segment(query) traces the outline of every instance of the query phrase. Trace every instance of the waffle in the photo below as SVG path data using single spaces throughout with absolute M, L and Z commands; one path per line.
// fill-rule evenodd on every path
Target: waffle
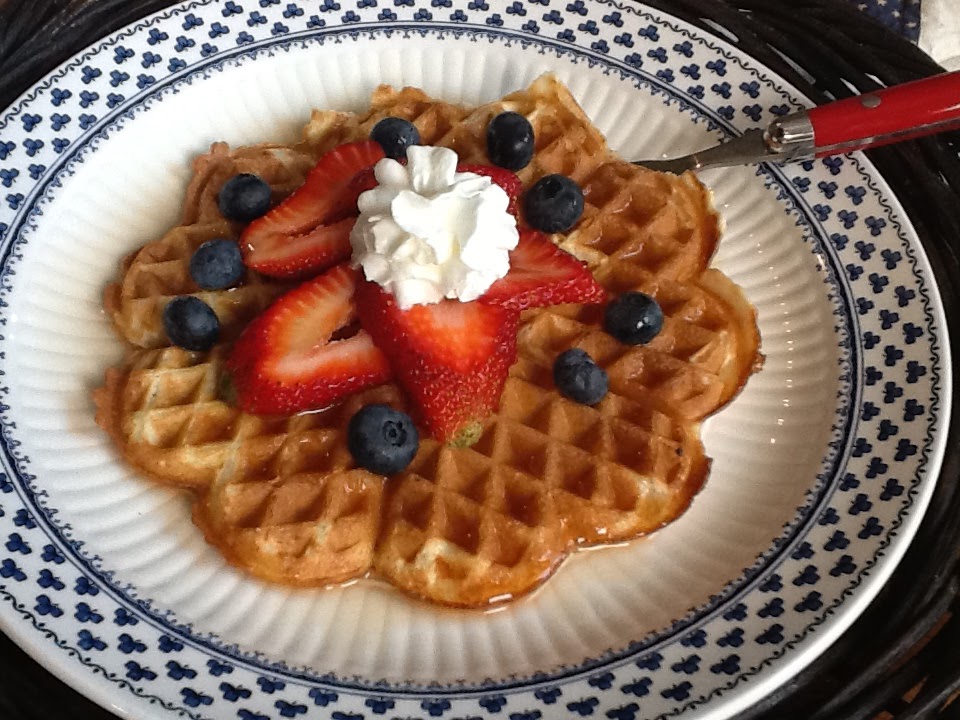
M 488 119 L 507 108 L 524 114 L 534 127 L 537 144 L 533 162 L 519 174 L 526 186 L 547 173 L 560 172 L 575 178 L 584 190 L 587 208 L 575 231 L 553 239 L 590 266 L 599 282 L 614 294 L 636 289 L 655 296 L 665 313 L 664 329 L 648 346 L 625 347 L 601 330 L 601 308 L 569 305 L 524 312 L 518 337 L 518 361 L 511 369 L 498 412 L 485 421 L 479 442 L 469 448 L 451 448 L 426 437 L 408 470 L 387 480 L 355 467 L 345 443 L 346 422 L 359 407 L 377 401 L 405 410 L 405 396 L 393 384 L 363 392 L 330 409 L 289 418 L 264 418 L 242 414 L 218 396 L 218 384 L 229 342 L 205 354 L 158 346 L 163 338 L 137 341 L 117 323 L 130 352 L 124 364 L 107 372 L 105 385 L 96 392 L 97 418 L 128 462 L 148 477 L 195 492 L 194 521 L 230 562 L 264 579 L 291 585 L 324 585 L 371 573 L 416 596 L 447 605 L 478 606 L 517 596 L 537 586 L 577 547 L 617 542 L 653 531 L 680 515 L 706 479 L 710 466 L 699 437 L 699 422 L 729 401 L 759 364 L 755 313 L 738 288 L 720 272 L 707 267 L 719 236 L 708 193 L 693 176 L 660 175 L 619 160 L 561 83 L 547 75 L 525 90 L 474 110 L 436 101 L 414 89 L 377 89 L 365 114 L 315 111 L 293 156 L 311 158 L 340 143 L 364 138 L 380 117 L 399 116 L 416 123 L 424 143 L 453 147 L 466 162 L 483 162 Z M 591 408 L 565 399 L 553 389 L 552 367 L 556 354 L 572 346 L 585 348 L 610 375 L 610 393 Z M 198 226 L 223 224 L 210 200 L 213 180 L 193 182 L 188 193 L 186 223 L 147 248 L 182 268 Z M 153 286 L 127 296 L 148 308 L 141 318 L 149 325 L 162 302 L 185 289 L 180 276 L 152 271 Z M 278 148 L 227 149 L 214 149 L 221 161 L 242 157 L 272 164 Z M 137 263 L 143 251 L 121 270 L 118 288 L 132 286 L 130 275 L 152 265 Z M 255 287 L 278 289 L 258 279 Z
M 351 398 L 334 410 L 288 417 L 260 417 L 242 413 L 219 398 L 219 380 L 227 348 L 223 344 L 209 353 L 190 352 L 176 347 L 134 351 L 123 367 L 107 370 L 105 384 L 95 392 L 98 424 L 107 430 L 129 463 L 154 480 L 202 493 L 194 514 L 198 524 L 232 561 L 269 580 L 294 584 L 330 583 L 348 579 L 369 570 L 378 529 L 383 479 L 352 467 L 352 459 L 343 441 L 345 425 L 354 411 L 374 398 L 388 402 L 398 393 L 389 387 Z M 218 534 L 229 528 L 229 542 Z
M 123 260 L 119 281 L 107 286 L 104 296 L 104 306 L 122 339 L 133 345 L 148 348 L 163 347 L 167 342 L 162 320 L 163 307 L 175 296 L 191 294 L 199 297 L 212 307 L 218 316 L 225 341 L 232 340 L 252 318 L 289 287 L 278 283 L 266 283 L 256 272 L 248 271 L 238 287 L 220 291 L 201 291 L 190 277 L 189 264 L 192 254 L 202 243 L 215 238 L 238 239 L 241 226 L 223 219 L 219 211 L 217 199 L 221 186 L 237 173 L 252 172 L 261 176 L 271 185 L 275 199 L 280 200 L 299 186 L 316 159 L 308 153 L 280 146 L 266 145 L 230 151 L 225 143 L 215 143 L 208 152 L 194 162 L 194 176 L 188 188 L 181 224 L 156 241 L 147 244 Z

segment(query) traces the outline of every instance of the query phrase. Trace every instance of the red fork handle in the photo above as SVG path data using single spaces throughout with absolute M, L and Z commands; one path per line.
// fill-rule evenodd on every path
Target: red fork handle
M 874 147 L 954 129 L 960 129 L 960 71 L 939 75 L 819 106 L 808 111 L 809 120 L 813 127 L 815 151 L 818 157 Z

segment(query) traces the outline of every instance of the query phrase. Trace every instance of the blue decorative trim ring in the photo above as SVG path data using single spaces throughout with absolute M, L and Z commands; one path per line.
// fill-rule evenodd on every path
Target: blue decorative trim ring
M 935 292 L 924 275 L 925 260 L 871 168 L 855 156 L 784 168 L 760 167 L 757 174 L 798 228 L 809 251 L 820 259 L 838 340 L 838 402 L 827 455 L 805 501 L 768 550 L 708 602 L 649 637 L 583 662 L 530 676 L 426 686 L 336 675 L 289 667 L 185 626 L 106 570 L 52 504 L 21 449 L 8 390 L 0 379 L 0 424 L 4 474 L 0 474 L 0 530 L 11 517 L 14 531 L 0 538 L 0 596 L 12 610 L 95 674 L 166 710 L 197 719 L 211 712 L 244 718 L 297 717 L 313 707 L 335 708 L 340 720 L 405 712 L 439 718 L 451 713 L 523 720 L 568 714 L 632 718 L 654 699 L 659 718 L 671 717 L 729 695 L 810 640 L 812 634 L 836 617 L 890 553 L 929 487 L 927 469 L 939 461 L 933 452 L 940 434 L 947 353 Z M 611 0 L 529 1 L 500 6 L 479 0 L 326 0 L 315 5 L 277 0 L 190 3 L 155 16 L 100 44 L 57 71 L 0 118 L 0 373 L 18 262 L 44 211 L 80 163 L 129 121 L 182 87 L 266 55 L 382 37 L 398 39 L 436 38 L 522 47 L 622 79 L 719 135 L 732 136 L 800 106 L 789 89 L 727 48 L 675 22 Z M 52 629 L 68 612 L 82 628 L 74 642 Z M 906 361 L 901 348 L 921 342 L 929 361 Z M 122 673 L 97 660 L 119 652 L 124 659 Z M 922 440 L 902 430 L 919 418 L 926 424 Z M 844 588 L 833 596 L 820 581 L 825 574 Z M 44 542 L 41 570 L 34 572 L 23 558 L 36 559 Z M 191 666 L 190 658 L 206 658 L 206 672 Z M 35 603 L 19 593 L 36 584 Z M 778 103 L 766 109 L 757 100 L 773 96 Z M 175 692 L 154 683 L 162 676 Z M 930 398 L 913 392 L 929 386 Z M 748 78 L 735 87 L 734 75 Z
M 442 693 L 485 692 L 491 687 L 504 690 L 560 680 L 590 672 L 666 643 L 695 624 L 717 616 L 722 605 L 759 584 L 761 574 L 775 566 L 790 551 L 807 525 L 830 496 L 830 484 L 843 469 L 835 464 L 852 440 L 859 386 L 853 385 L 851 403 L 846 392 L 838 410 L 835 444 L 813 491 L 782 534 L 741 577 L 729 583 L 704 606 L 698 607 L 662 631 L 625 647 L 539 677 L 505 678 L 475 687 L 465 683 L 430 689 Z M 24 205 L 32 210 L 22 215 L 21 224 L 13 228 L 13 249 L 20 242 L 24 228 L 33 229 L 44 205 L 53 201 L 52 191 L 62 187 L 64 178 L 74 174 L 73 165 L 120 129 L 124 123 L 173 92 L 180 83 L 189 84 L 242 62 L 253 61 L 262 54 L 294 49 L 315 42 L 323 44 L 331 38 L 377 36 L 377 31 L 358 24 L 355 29 L 334 28 L 296 41 L 274 39 L 237 49 L 170 77 L 167 82 L 152 84 L 133 108 L 116 110 L 76 143 L 69 154 L 64 156 Z M 247 662 L 260 669 L 307 681 L 318 679 L 316 673 L 304 668 L 292 668 L 225 643 L 215 636 L 196 634 L 191 626 L 175 623 L 171 611 L 157 612 L 149 600 L 141 600 L 132 586 L 117 586 L 112 573 L 101 570 L 102 559 L 85 553 L 67 525 L 57 521 L 43 502 L 46 493 L 32 482 L 24 483 L 24 500 L 37 515 L 48 521 L 52 533 L 63 543 L 79 568 L 85 568 L 103 585 L 110 588 L 124 602 L 131 602 L 161 629 L 239 662 Z M 830 260 L 830 279 L 845 288 L 837 297 L 845 301 L 837 331 L 847 338 L 858 334 L 851 292 L 846 284 L 836 255 L 810 209 L 779 167 L 765 165 L 758 171 L 768 188 L 776 188 L 777 196 L 797 218 L 796 226 L 813 229 L 805 239 L 813 252 Z M 660 78 L 559 43 L 544 43 L 553 53 L 609 69 L 687 113 L 696 124 L 705 122 L 731 136 L 738 132 L 732 124 L 701 103 L 689 101 Z M 524 36 L 483 27 L 453 26 L 461 38 L 465 33 L 502 42 L 507 48 L 517 41 L 524 46 L 534 45 Z M 391 31 L 443 37 L 452 26 L 440 24 L 427 29 L 414 25 L 391 26 Z M 844 377 L 858 377 L 856 345 L 847 342 Z M 326 674 L 322 677 L 342 688 L 365 690 L 369 685 Z M 379 680 L 376 685 L 397 693 L 422 693 L 425 686 L 386 684 Z

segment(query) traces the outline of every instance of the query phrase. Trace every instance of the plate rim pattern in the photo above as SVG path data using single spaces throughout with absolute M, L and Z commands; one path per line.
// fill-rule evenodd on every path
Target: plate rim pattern
M 147 95 L 161 94 L 182 81 L 192 82 L 193 78 L 222 68 L 223 64 L 251 52 L 262 52 L 286 43 L 293 45 L 301 41 L 316 41 L 319 36 L 332 37 L 338 34 L 358 35 L 365 32 L 372 32 L 374 28 L 359 24 L 350 28 L 331 26 L 324 30 L 318 29 L 311 33 L 306 32 L 302 38 L 292 36 L 288 39 L 266 38 L 247 48 L 239 47 L 226 57 L 215 54 L 206 62 L 187 70 L 185 75 L 178 77 L 179 70 L 164 78 L 162 82 L 171 83 L 151 90 L 147 90 L 153 83 L 146 85 L 141 92 L 123 104 L 110 116 L 99 121 L 90 132 L 78 139 L 73 149 L 54 166 L 41 176 L 41 180 L 48 180 L 51 188 L 57 187 L 69 165 L 80 157 L 86 148 L 91 147 L 91 140 L 96 137 L 109 137 L 108 129 L 124 117 L 130 117 L 147 107 Z M 42 92 L 51 88 L 59 77 L 67 77 L 86 61 L 123 40 L 171 18 L 205 6 L 211 7 L 219 3 L 191 2 L 157 14 L 120 32 L 116 33 L 93 49 L 66 64 L 49 76 L 20 99 L 15 104 L 0 120 L 0 133 L 35 102 Z M 944 339 L 946 330 L 941 318 L 935 316 L 939 306 L 931 298 L 931 287 L 924 287 L 923 277 L 917 273 L 918 259 L 907 232 L 897 219 L 904 216 L 894 197 L 888 200 L 888 188 L 881 188 L 882 180 L 872 175 L 867 164 L 857 156 L 847 158 L 847 162 L 857 171 L 865 185 L 876 195 L 896 231 L 896 235 L 914 268 L 914 274 L 920 282 L 918 287 L 924 307 L 924 313 L 931 328 L 938 325 Z M 705 38 L 694 31 L 687 30 L 684 26 L 673 24 L 659 13 L 650 14 L 639 9 L 643 6 L 624 6 L 618 3 L 604 0 L 594 0 L 591 4 L 617 8 L 621 11 L 635 15 L 704 44 L 710 49 L 735 62 L 745 71 L 759 76 L 785 95 L 790 94 L 770 78 L 775 76 L 751 60 L 755 67 L 747 67 L 738 54 L 711 42 L 712 38 Z M 414 693 L 419 695 L 425 692 L 434 697 L 448 693 L 464 696 L 488 693 L 495 689 L 502 691 L 515 690 L 519 691 L 561 679 L 552 674 L 539 678 L 535 674 L 529 683 L 521 682 L 513 688 L 501 685 L 484 686 L 473 688 L 452 687 L 448 689 L 440 687 L 417 687 L 408 691 L 394 687 L 382 687 L 383 691 L 392 694 Z M 917 484 L 911 484 L 906 497 L 912 502 L 904 506 L 897 517 L 898 523 L 890 526 L 890 532 L 878 549 L 873 563 L 861 567 L 857 579 L 837 600 L 837 604 L 826 609 L 819 623 L 808 625 L 807 631 L 826 622 L 849 595 L 862 583 L 865 572 L 873 567 L 893 540 L 897 529 L 918 494 Z M 521 43 L 525 42 L 523 37 L 488 28 L 438 23 L 405 26 L 401 23 L 384 25 L 392 31 L 425 33 L 460 32 L 468 35 L 472 33 L 510 37 Z M 18 226 L 0 226 L 0 236 L 3 240 L 3 274 L 0 278 L 0 296 L 7 294 L 13 289 L 8 272 L 10 266 L 8 254 L 16 260 L 20 230 Z M 10 408 L 4 404 L 0 409 L 0 416 L 3 420 L 3 441 L 6 465 L 8 460 L 13 460 L 12 465 L 19 466 L 26 460 L 18 451 L 19 443 L 11 433 L 9 412 Z M 935 441 L 933 429 L 936 425 L 937 411 L 944 409 L 931 405 L 929 416 L 930 420 L 921 463 L 918 467 L 917 474 L 922 474 L 927 467 L 929 447 Z M 742 673 L 736 682 L 759 671 L 768 664 L 773 662 L 801 642 L 803 637 L 782 644 L 775 654 L 748 672 Z M 38 619 L 0 584 L 0 595 L 7 599 L 17 611 L 38 627 Z M 605 61 L 600 59 L 593 59 L 579 47 L 574 45 L 564 46 L 556 43 L 558 56 L 562 50 L 564 54 L 581 55 L 591 67 Z M 577 676 L 610 664 L 620 662 L 626 656 L 632 657 L 645 648 L 623 651 L 628 654 L 601 661 L 600 665 L 574 671 Z M 22 208 L 30 208 L 31 214 L 37 210 L 42 193 L 38 192 L 26 197 Z M 336 685 L 338 689 L 346 692 L 362 689 L 351 687 L 349 683 L 341 685 L 334 677 L 321 676 L 320 680 L 325 684 Z M 15 468 L 21 477 L 24 490 L 30 490 L 30 481 L 34 479 L 25 468 Z M 945 394 L 948 388 L 942 384 L 943 380 L 934 367 L 933 389 Z M 54 638 L 56 643 L 71 653 L 79 651 L 59 639 L 49 629 L 37 628 Z M 934 356 L 934 364 L 938 361 L 945 367 L 949 367 L 949 348 L 945 346 L 939 359 Z M 693 707 L 708 698 L 702 698 L 677 707 L 677 712 Z M 825 498 L 837 491 L 827 483 L 818 491 L 824 493 Z M 797 194 L 796 201 L 799 213 L 805 209 L 813 212 Z M 857 322 L 857 315 L 853 312 L 851 319 L 855 335 L 859 338 L 860 332 Z M 813 228 L 823 231 L 823 238 L 815 237 L 812 242 L 820 243 L 828 236 L 819 224 L 814 223 Z M 109 678 L 137 692 L 134 685 L 121 678 Z M 651 77 L 642 75 L 637 71 L 634 76 L 640 81 L 651 82 Z M 543 45 L 540 38 L 533 37 L 526 41 L 532 45 Z M 28 225 L 27 213 L 18 211 L 18 219 Z M 791 186 L 784 173 L 780 189 Z M 759 569 L 758 576 L 773 568 L 768 564 Z M 172 705 L 157 698 L 155 699 L 169 709 L 175 709 Z M 846 283 L 844 272 L 837 272 L 840 282 Z M 708 121 L 711 126 L 717 126 L 717 120 L 715 116 Z M 33 493 L 43 498 L 43 491 L 32 488 Z M 830 242 L 824 242 L 823 246 L 831 253 Z M 273 2 L 267 0 L 260 3 L 264 8 Z M 568 12 L 579 3 L 575 2 L 568 5 Z M 935 349 L 938 333 L 932 333 Z M 859 407 L 859 402 L 851 402 L 851 409 Z M 714 693 L 721 694 L 728 688 L 721 688 Z M 535 4 L 544 5 L 548 3 L 533 1 L 531 7 Z M 936 285 L 932 283 L 932 294 L 936 293 Z M 191 711 L 181 706 L 182 710 L 192 715 Z M 69 545 L 75 545 L 75 541 L 71 541 L 66 537 Z M 674 637 L 680 630 L 671 633 L 669 637 Z M 33 189 L 39 191 L 40 182 Z M 851 431 L 857 426 L 855 419 Z M 944 374 L 948 386 L 949 377 Z M 851 432 L 851 440 L 857 433 Z M 371 686 L 367 685 L 363 689 L 369 690 Z M 792 540 L 784 543 L 790 546 Z M 767 72 L 767 77 L 763 76 L 762 72 Z M 103 670 L 104 677 L 109 673 Z M 940 434 L 945 435 L 943 427 Z M 702 618 L 697 616 L 693 622 Z M 749 580 L 748 585 L 755 581 Z M 433 6 L 438 6 L 435 0 Z M 17 240 L 10 241 L 15 236 Z M 946 398 L 949 403 L 949 394 Z

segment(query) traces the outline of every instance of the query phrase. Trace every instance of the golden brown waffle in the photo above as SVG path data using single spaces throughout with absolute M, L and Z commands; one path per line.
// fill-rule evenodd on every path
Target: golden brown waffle
M 373 572 L 410 593 L 447 605 L 480 605 L 526 592 L 541 583 L 576 546 L 615 542 L 654 530 L 680 515 L 707 477 L 709 464 L 699 439 L 699 422 L 731 399 L 757 365 L 759 340 L 753 310 L 731 280 L 707 266 L 717 241 L 717 222 L 706 191 L 693 176 L 661 176 L 617 159 L 563 86 L 548 76 L 496 103 L 471 110 L 431 100 L 418 90 L 377 89 L 368 114 L 315 112 L 295 153 L 311 158 L 340 143 L 364 138 L 379 119 L 392 114 L 414 121 L 424 143 L 454 147 L 465 162 L 485 162 L 486 122 L 504 108 L 524 113 L 534 126 L 538 146 L 532 163 L 520 173 L 526 186 L 547 173 L 561 172 L 577 179 L 587 196 L 584 217 L 572 233 L 554 239 L 590 265 L 600 283 L 614 293 L 637 289 L 656 297 L 667 317 L 662 333 L 646 347 L 625 347 L 600 329 L 600 308 L 564 306 L 524 313 L 518 340 L 519 360 L 511 370 L 498 413 L 486 421 L 480 441 L 471 448 L 450 448 L 426 437 L 408 471 L 386 480 L 355 468 L 343 438 L 347 421 L 362 404 L 382 401 L 404 409 L 403 395 L 393 384 L 363 393 L 330 410 L 291 418 L 269 419 L 241 414 L 216 395 L 226 344 L 204 355 L 176 349 L 133 350 L 124 366 L 108 371 L 106 385 L 97 392 L 98 418 L 131 464 L 156 479 L 197 491 L 194 520 L 229 560 L 266 580 L 315 586 Z M 611 393 L 595 408 L 564 400 L 554 389 L 551 368 L 557 353 L 574 346 L 585 348 L 609 373 Z M 176 295 L 183 288 L 158 282 L 141 300 Z M 210 184 L 193 183 L 187 200 L 189 208 Z M 191 216 L 215 224 L 207 191 L 206 209 Z M 174 247 L 177 229 L 154 245 Z M 135 263 L 120 281 L 125 288 Z
M 218 387 L 226 346 L 221 346 L 209 353 L 194 353 L 175 347 L 135 351 L 123 368 L 108 369 L 104 386 L 95 392 L 98 424 L 109 432 L 128 461 L 141 472 L 164 483 L 200 491 L 204 500 L 195 507 L 196 522 L 232 561 L 266 579 L 293 584 L 335 583 L 362 574 L 369 569 L 378 532 L 383 479 L 361 470 L 350 470 L 353 461 L 342 439 L 345 424 L 362 401 L 358 395 L 333 411 L 288 417 L 261 417 L 245 414 L 219 399 Z M 394 392 L 382 388 L 367 396 L 387 401 Z
M 533 125 L 536 151 L 530 164 L 518 173 L 526 188 L 545 174 L 567 174 L 580 184 L 585 194 L 585 214 L 571 234 L 555 238 L 563 248 L 595 267 L 607 259 L 618 260 L 629 258 L 655 276 L 686 280 L 696 277 L 708 264 L 718 239 L 708 192 L 691 173 L 680 177 L 653 172 L 621 160 L 608 149 L 606 142 L 564 86 L 552 75 L 543 75 L 528 88 L 472 110 L 433 100 L 417 89 L 380 87 L 373 93 L 370 112 L 360 116 L 316 110 L 304 133 L 303 150 L 318 155 L 344 142 L 366 138 L 379 120 L 389 116 L 406 118 L 417 126 L 423 144 L 445 146 L 456 150 L 462 162 L 487 164 L 485 134 L 490 119 L 504 110 L 522 113 Z
M 316 159 L 306 152 L 279 146 L 265 145 L 231 151 L 224 143 L 216 143 L 194 162 L 194 176 L 188 188 L 181 224 L 156 241 L 147 244 L 123 260 L 120 280 L 105 289 L 104 306 L 125 342 L 141 347 L 152 348 L 167 344 L 162 318 L 163 307 L 175 296 L 189 294 L 199 297 L 213 308 L 219 318 L 224 341 L 232 340 L 245 325 L 288 287 L 278 283 L 266 283 L 254 271 L 247 271 L 239 287 L 217 291 L 201 291 L 189 275 L 189 261 L 194 251 L 205 241 L 217 238 L 238 238 L 241 227 L 221 217 L 217 200 L 220 189 L 228 179 L 239 173 L 254 172 L 270 184 L 276 199 L 284 198 L 300 185 Z

